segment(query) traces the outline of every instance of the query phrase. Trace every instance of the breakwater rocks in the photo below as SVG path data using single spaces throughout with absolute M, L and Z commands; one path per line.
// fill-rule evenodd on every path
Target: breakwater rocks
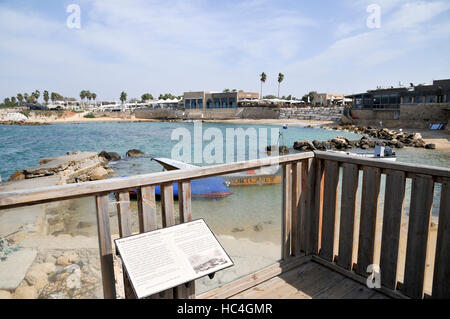
M 74 183 L 97 180 L 105 179 L 114 172 L 108 165 L 108 161 L 101 161 L 97 153 L 91 152 L 68 152 L 68 155 L 51 158 L 44 158 L 40 159 L 40 165 L 24 169 L 17 171 L 10 177 L 8 181 L 18 181 L 23 180 L 54 176 L 57 185 Z
M 329 150 L 334 149 L 339 150 L 343 150 L 351 148 L 355 148 L 368 149 L 373 148 L 377 145 L 386 146 L 393 148 L 414 147 L 419 148 L 432 149 L 436 148 L 435 144 L 427 144 L 422 138 L 420 133 L 407 134 L 407 133 L 400 131 L 390 130 L 386 128 L 381 129 L 377 128 L 351 125 L 335 126 L 330 125 L 322 127 L 331 129 L 357 133 L 358 134 L 365 135 L 359 140 L 351 141 L 344 137 L 337 137 L 325 142 L 320 142 L 316 140 L 312 141 L 298 141 L 294 143 L 294 149 L 301 151 L 324 150 Z
M 290 119 L 307 120 L 330 121 L 340 121 L 343 113 L 344 107 L 308 107 L 304 108 L 281 108 L 279 118 L 282 119 Z
M 35 122 L 17 121 L 8 120 L 6 121 L 0 121 L 0 125 L 12 125 L 29 126 L 35 126 L 50 125 L 50 123 L 40 122 Z

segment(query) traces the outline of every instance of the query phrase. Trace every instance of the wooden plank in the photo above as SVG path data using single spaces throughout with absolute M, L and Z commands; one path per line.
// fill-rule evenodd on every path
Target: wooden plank
M 99 248 L 101 268 L 104 299 L 116 299 L 115 281 L 113 258 L 113 251 L 111 237 L 108 206 L 108 194 L 97 196 L 96 197 L 97 224 L 98 230 Z
M 294 256 L 300 256 L 300 229 L 303 216 L 301 214 L 300 206 L 301 184 L 302 165 L 299 161 L 298 163 L 292 163 L 292 191 L 291 200 L 292 204 L 291 213 L 291 254 Z
M 140 233 L 151 231 L 157 229 L 157 218 L 156 209 L 155 190 L 155 186 L 144 186 L 140 188 L 139 187 L 137 197 L 138 209 L 139 227 Z
M 319 159 L 315 159 L 315 183 L 314 204 L 314 208 L 313 227 L 312 231 L 313 235 L 313 254 L 318 254 L 321 248 L 322 228 L 323 206 L 324 179 L 324 168 L 323 161 Z
M 282 236 L 283 240 L 282 245 L 282 259 L 287 260 L 291 255 L 291 220 L 292 198 L 292 190 L 291 177 L 292 179 L 291 171 L 292 167 L 291 164 L 286 164 L 282 166 L 282 203 L 283 210 L 282 208 Z
M 324 189 L 323 200 L 322 225 L 320 253 L 319 255 L 324 259 L 329 261 L 333 261 L 334 253 L 333 251 L 335 238 L 337 205 L 338 188 L 339 178 L 339 169 L 338 162 L 325 160 L 324 163 Z
M 352 270 L 353 258 L 354 237 L 355 231 L 355 220 L 359 175 L 359 170 L 357 165 L 344 163 L 343 166 L 342 189 L 340 222 L 339 243 L 339 251 L 337 261 L 338 265 L 348 270 Z
M 124 191 L 115 194 L 116 198 L 117 211 L 118 215 L 119 233 L 120 237 L 132 236 L 131 216 L 130 201 L 130 196 L 128 191 Z M 128 299 L 136 299 L 135 295 L 124 266 L 123 267 L 123 275 L 125 298 Z
M 301 228 L 300 235 L 300 250 L 310 255 L 313 251 L 313 232 L 314 222 L 313 224 L 314 216 L 314 196 L 315 174 L 315 163 L 312 159 L 302 160 L 301 167 L 301 184 L 300 205 L 299 203 Z
M 303 256 L 299 257 L 296 257 L 287 262 L 284 261 L 278 262 L 261 270 L 220 287 L 204 293 L 196 297 L 198 299 L 222 299 L 229 298 L 237 294 L 255 286 L 267 280 L 307 263 L 311 260 L 311 256 Z
M 157 185 L 172 182 L 179 182 L 185 180 L 197 179 L 221 175 L 287 163 L 314 157 L 314 153 L 310 152 L 306 152 L 271 158 L 269 157 L 255 160 L 201 167 L 194 169 L 168 171 L 134 176 L 130 177 L 114 178 L 105 180 L 40 188 L 0 193 L 0 209 L 30 205 L 46 202 L 58 201 L 66 199 L 109 193 L 136 188 L 149 185 Z
M 313 255 L 312 260 L 321 264 L 321 265 L 333 270 L 347 277 L 360 283 L 365 286 L 367 285 L 367 278 L 357 274 L 356 272 L 350 271 L 343 268 L 332 262 L 329 262 L 319 257 L 320 256 Z M 373 288 L 373 290 L 381 293 L 392 298 L 399 299 L 410 299 L 410 298 L 397 291 L 394 291 L 385 287 L 381 286 L 381 288 Z
M 431 218 L 431 212 L 433 204 L 434 188 L 434 178 L 426 175 L 415 175 L 412 180 L 411 201 L 409 216 L 408 230 L 406 250 L 405 270 L 403 282 L 399 289 L 403 290 L 406 294 L 415 298 L 425 298 L 424 293 L 431 295 L 430 291 L 424 291 L 424 284 L 428 251 L 429 233 Z M 406 279 L 407 275 L 410 278 Z
M 378 209 L 378 203 L 380 187 L 381 172 L 379 168 L 369 167 L 363 167 L 363 181 L 361 207 L 360 219 L 359 240 L 356 272 L 362 276 L 368 276 L 366 270 L 369 265 L 373 264 L 374 258 L 375 237 L 376 229 L 376 224 Z
M 400 171 L 389 171 L 386 175 L 386 182 L 384 208 L 381 249 L 380 262 L 380 268 L 382 272 L 381 280 L 381 284 L 387 288 L 395 290 L 397 282 L 397 268 L 399 247 L 399 243 L 401 224 L 402 214 L 404 206 L 405 186 L 406 178 L 405 173 Z
M 441 186 L 440 208 L 437 241 L 436 247 L 435 262 L 433 280 L 432 297 L 442 299 L 450 299 L 450 180 L 444 180 Z
M 397 170 L 417 174 L 429 175 L 439 177 L 445 177 L 450 178 L 450 169 L 446 168 L 422 165 L 414 164 L 409 164 L 400 162 L 388 161 L 381 161 L 377 159 L 368 159 L 356 156 L 352 156 L 334 153 L 332 152 L 314 151 L 316 159 L 330 160 L 334 160 L 343 163 L 347 163 L 360 165 L 380 168 L 383 169 Z
M 183 223 L 192 221 L 192 216 L 191 193 L 191 185 L 189 181 L 187 181 L 178 183 L 178 197 L 179 207 L 180 223 Z M 184 284 L 179 286 L 174 289 L 175 297 L 177 299 L 195 299 L 195 280 L 185 285 Z
M 406 254 L 405 269 L 403 287 L 403 292 L 407 295 L 413 298 L 422 298 L 423 294 L 426 260 L 426 253 L 428 240 L 428 236 L 431 219 L 431 212 L 433 201 L 434 182 L 430 176 L 417 175 L 412 181 L 410 210 L 409 217 Z

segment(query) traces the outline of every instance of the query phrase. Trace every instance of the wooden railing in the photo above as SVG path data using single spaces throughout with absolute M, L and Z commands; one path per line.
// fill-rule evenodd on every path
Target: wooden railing
M 307 152 L 274 158 L 212 166 L 189 170 L 173 171 L 85 183 L 11 192 L 0 194 L 0 210 L 10 208 L 90 196 L 95 196 L 96 200 L 100 257 L 104 298 L 116 298 L 113 253 L 108 206 L 108 194 L 115 193 L 120 237 L 128 236 L 132 233 L 129 189 L 137 189 L 139 229 L 141 233 L 158 228 L 155 195 L 155 185 L 161 185 L 161 205 L 162 227 L 172 226 L 178 220 L 182 223 L 192 220 L 190 180 L 255 169 L 275 165 L 281 165 L 283 178 L 282 211 L 282 260 L 276 267 L 253 274 L 249 280 L 228 284 L 225 291 L 214 295 L 224 297 L 283 271 L 285 265 L 294 265 L 295 260 L 306 256 L 364 284 L 368 275 L 367 266 L 375 263 L 376 228 L 381 175 L 386 173 L 386 186 L 382 226 L 381 255 L 380 260 L 382 292 L 394 297 L 423 298 L 423 292 L 428 233 L 430 222 L 435 183 L 441 183 L 440 214 L 434 268 L 433 288 L 431 294 L 434 298 L 450 297 L 450 241 L 449 222 L 450 218 L 449 169 L 388 162 L 338 155 L 328 152 Z M 405 182 L 407 178 L 412 178 L 412 186 L 404 279 L 401 284 L 398 279 L 397 268 L 399 252 L 399 237 L 405 192 Z M 165 292 L 153 297 L 174 298 L 195 298 L 194 282 Z M 360 222 L 357 226 L 357 195 L 360 170 L 363 174 Z M 174 216 L 173 182 L 178 182 L 179 196 L 179 217 Z M 124 278 L 125 296 L 129 298 L 135 297 L 125 275 Z M 338 194 L 340 168 L 342 168 L 342 193 Z M 339 195 L 341 199 L 340 212 L 337 211 Z M 355 231 L 359 229 L 359 238 L 354 240 Z M 354 257 L 358 261 L 353 264 Z

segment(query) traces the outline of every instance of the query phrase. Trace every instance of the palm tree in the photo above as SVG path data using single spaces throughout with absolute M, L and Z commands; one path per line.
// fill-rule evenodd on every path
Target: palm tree
M 36 101 L 37 102 L 40 96 L 40 91 L 39 90 L 35 90 L 35 92 L 31 94 L 35 97 Z
M 21 105 L 24 99 L 22 94 L 18 93 L 17 96 L 17 100 L 19 101 L 19 105 Z
M 84 90 L 83 89 L 80 93 L 80 97 L 83 104 L 84 104 L 84 100 L 86 96 L 86 93 L 88 93 Z
M 87 91 L 86 92 L 86 96 L 89 101 L 89 105 L 92 98 L 92 94 L 89 90 Z
M 120 101 L 121 99 L 122 104 L 124 104 L 125 100 L 126 102 L 127 96 L 126 92 L 122 91 L 120 97 Z
M 262 88 L 263 82 L 264 84 L 267 78 L 267 76 L 263 71 L 261 75 L 260 74 L 261 88 L 261 95 L 260 99 L 264 98 L 263 97 Z
M 11 102 L 15 105 L 17 101 L 16 98 L 17 97 L 12 96 L 14 97 L 11 97 Z
M 94 106 L 96 106 L 96 97 L 97 97 L 96 93 L 92 93 L 91 96 L 94 101 Z
M 44 90 L 43 95 L 44 100 L 46 104 L 48 104 L 49 98 L 49 92 L 46 90 Z
M 284 74 L 280 73 L 279 72 L 278 79 L 278 100 L 280 96 L 280 85 L 281 83 L 284 79 Z

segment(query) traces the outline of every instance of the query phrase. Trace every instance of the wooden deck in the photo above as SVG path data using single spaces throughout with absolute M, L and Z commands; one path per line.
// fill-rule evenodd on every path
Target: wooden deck
M 283 273 L 256 286 L 239 293 L 231 297 L 231 299 L 388 299 L 390 298 L 330 269 L 321 265 L 314 261 L 309 261 L 299 267 Z

